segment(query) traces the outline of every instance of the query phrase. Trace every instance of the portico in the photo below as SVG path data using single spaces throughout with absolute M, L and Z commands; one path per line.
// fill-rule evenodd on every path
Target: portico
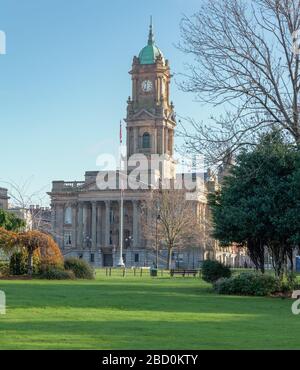
M 86 256 L 90 253 L 89 260 L 95 259 L 101 265 L 103 265 L 103 254 L 111 254 L 114 266 L 116 262 L 114 256 L 119 249 L 120 211 L 120 192 L 116 191 L 112 193 L 103 194 L 100 199 L 94 196 L 89 198 L 86 194 L 85 184 L 76 182 L 72 183 L 54 182 L 52 204 L 54 236 L 56 240 L 61 247 L 64 254 L 81 256 L 82 253 Z M 128 261 L 127 252 L 128 248 L 136 250 L 143 248 L 143 241 L 141 237 L 140 226 L 141 211 L 140 206 L 141 203 L 140 196 L 131 194 L 127 197 L 125 192 L 124 203 L 124 254 Z M 54 194 L 56 192 L 60 195 L 65 192 L 65 199 L 56 198 Z M 77 194 L 75 199 L 73 191 Z

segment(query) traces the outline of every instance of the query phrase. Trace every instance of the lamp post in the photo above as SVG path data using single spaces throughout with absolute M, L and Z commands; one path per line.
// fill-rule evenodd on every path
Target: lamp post
M 133 240 L 132 236 L 129 236 L 125 238 L 125 247 L 126 249 L 131 247 L 131 243 Z M 131 252 L 131 263 L 132 261 L 132 250 Z
M 122 134 L 122 121 L 120 121 L 120 137 L 119 158 L 119 178 L 120 200 L 120 213 L 119 217 L 120 221 L 119 240 L 120 253 L 118 265 L 117 263 L 118 268 L 119 267 L 125 267 L 125 265 L 123 259 L 123 236 L 124 214 L 124 187 L 122 175 L 124 174 L 124 159 L 122 155 L 122 143 L 123 139 Z
M 90 249 L 90 246 L 92 241 L 91 237 L 87 235 L 84 233 L 84 239 L 83 237 L 84 243 L 84 245 L 88 248 L 86 249 Z
M 126 248 L 130 247 L 131 245 L 131 243 L 133 240 L 132 236 L 127 236 L 129 237 L 125 238 L 125 244 Z
M 119 233 L 120 251 L 119 262 L 117 266 L 120 267 L 125 267 L 125 265 L 123 259 L 123 228 L 124 214 L 123 216 L 124 210 L 124 189 L 123 191 L 122 186 L 121 184 L 120 194 L 121 192 L 120 207 L 120 235 Z
M 159 212 L 156 217 L 156 268 L 158 268 L 159 250 L 158 252 L 158 220 L 159 222 L 161 218 Z

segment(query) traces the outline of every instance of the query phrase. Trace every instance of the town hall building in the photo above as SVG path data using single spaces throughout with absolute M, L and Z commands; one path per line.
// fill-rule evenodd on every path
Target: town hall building
M 85 259 L 96 267 L 111 266 L 118 266 L 120 251 L 120 239 L 119 230 L 123 229 L 123 259 L 126 266 L 150 266 L 156 260 L 155 249 L 144 236 L 141 221 L 141 207 L 148 191 L 144 189 L 125 189 L 124 194 L 123 228 L 120 227 L 120 175 L 116 170 L 117 188 L 99 189 L 97 182 L 99 171 L 87 171 L 84 181 L 69 182 L 63 181 L 53 181 L 52 189 L 50 193 L 52 213 L 52 233 L 62 252 L 65 257 L 74 256 Z M 162 168 L 151 172 L 150 177 L 156 181 L 162 177 L 175 178 L 182 175 L 176 173 L 176 162 L 174 158 L 174 133 L 176 125 L 176 118 L 173 104 L 170 99 L 170 89 L 171 75 L 169 63 L 155 43 L 151 24 L 147 44 L 133 60 L 132 68 L 130 72 L 132 83 L 132 93 L 127 102 L 126 131 L 126 141 L 127 157 L 143 155 L 147 158 L 152 155 L 158 155 L 163 158 Z M 214 240 L 210 239 L 203 244 L 191 245 L 174 252 L 173 257 L 174 266 L 196 268 L 205 258 L 217 258 L 223 262 L 224 251 L 219 252 L 223 255 L 217 256 L 218 249 L 217 244 Z M 204 222 L 208 215 L 208 209 L 206 197 L 203 193 L 195 202 L 199 216 L 199 223 Z M 205 173 L 205 188 L 210 191 L 214 191 L 217 186 L 217 179 Z M 159 267 L 165 267 L 167 263 L 167 251 L 162 246 L 159 251 Z M 233 260 L 233 264 L 238 262 Z

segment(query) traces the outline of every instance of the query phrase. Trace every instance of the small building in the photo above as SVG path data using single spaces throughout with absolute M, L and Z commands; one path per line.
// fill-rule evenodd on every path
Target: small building
M 8 208 L 8 210 L 7 211 L 13 214 L 20 219 L 24 221 L 25 221 L 25 231 L 33 230 L 32 229 L 33 224 L 32 220 L 32 216 L 31 215 L 30 210 L 24 208 L 18 207 L 11 207 L 13 208 Z
M 31 216 L 32 222 L 32 229 L 35 230 L 50 234 L 51 232 L 51 208 L 49 207 L 42 207 L 38 205 L 30 205 L 29 210 Z
M 0 188 L 0 209 L 2 209 L 7 210 L 8 208 L 8 201 L 9 199 L 8 194 L 8 190 L 5 188 Z

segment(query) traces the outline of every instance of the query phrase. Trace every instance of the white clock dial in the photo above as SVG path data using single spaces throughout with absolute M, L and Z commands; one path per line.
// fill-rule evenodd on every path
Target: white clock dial
M 150 80 L 146 80 L 142 82 L 142 90 L 145 92 L 151 92 L 153 88 L 153 85 L 151 81 Z

